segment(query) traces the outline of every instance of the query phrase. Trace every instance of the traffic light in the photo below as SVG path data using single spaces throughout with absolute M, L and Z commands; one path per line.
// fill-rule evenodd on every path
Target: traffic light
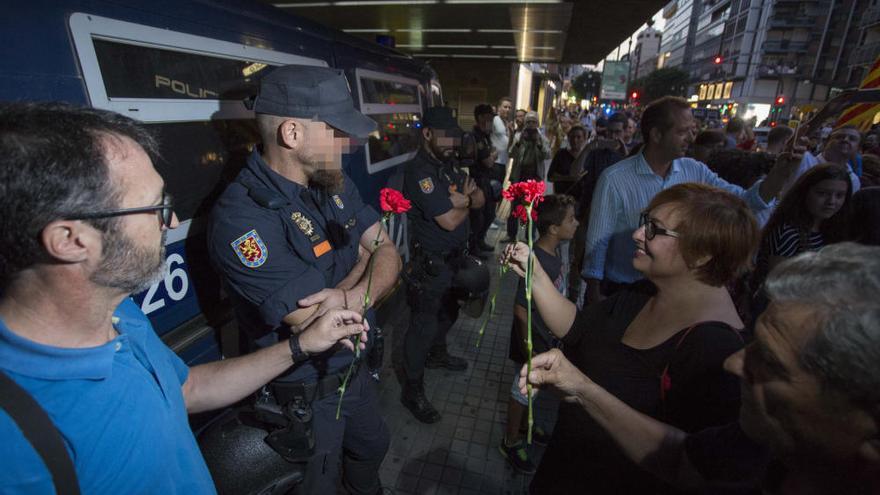
M 782 95 L 779 96 L 778 95 L 775 101 L 775 104 L 780 106 L 785 104 L 785 97 Z
M 720 65 L 723 61 L 723 59 L 721 55 L 716 55 L 713 60 L 714 64 L 716 65 Z
M 631 94 L 631 99 L 635 100 L 639 98 L 639 94 L 637 91 L 633 91 Z

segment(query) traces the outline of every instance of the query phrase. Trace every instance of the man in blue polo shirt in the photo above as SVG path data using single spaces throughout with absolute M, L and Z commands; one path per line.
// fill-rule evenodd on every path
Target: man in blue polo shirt
M 239 328 L 248 332 L 255 350 L 288 338 L 290 325 L 304 325 L 331 308 L 361 309 L 368 282 L 364 267 L 374 256 L 370 300 L 376 301 L 396 283 L 401 261 L 375 210 L 363 203 L 353 182 L 342 171 L 342 157 L 349 147 L 349 135 L 364 137 L 375 129 L 376 123 L 354 109 L 346 80 L 340 71 L 321 67 L 287 66 L 274 69 L 260 81 L 260 93 L 254 105 L 263 145 L 251 154 L 244 168 L 217 201 L 208 228 L 209 254 L 229 287 Z M 365 368 L 357 366 L 343 400 L 340 419 L 336 417 L 340 385 L 354 357 L 349 350 L 340 348 L 294 366 L 276 385 L 311 404 L 316 448 L 306 467 L 302 491 L 311 494 L 335 493 L 341 457 L 343 462 L 343 484 L 350 493 L 374 495 L 379 489 L 378 470 L 390 442 L 389 432 L 379 412 L 375 384 L 368 379 Z
M 340 342 L 352 348 L 351 335 L 367 335 L 357 312 L 334 309 L 291 339 L 248 356 L 188 368 L 156 335 L 128 294 L 146 289 L 164 270 L 164 235 L 178 224 L 162 179 L 151 164 L 156 148 L 151 136 L 132 120 L 109 112 L 51 104 L 8 103 L 0 105 L 0 209 L 2 245 L 0 260 L 0 370 L 36 400 L 58 430 L 74 468 L 81 493 L 116 493 L 209 494 L 215 492 L 211 477 L 188 425 L 187 414 L 222 407 L 240 400 L 308 355 L 319 354 Z M 55 494 L 52 473 L 20 428 L 20 420 L 0 411 L 0 494 Z

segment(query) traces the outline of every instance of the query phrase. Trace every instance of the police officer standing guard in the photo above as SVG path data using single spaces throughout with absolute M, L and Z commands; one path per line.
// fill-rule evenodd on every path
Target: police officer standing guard
M 365 271 L 373 241 L 380 232 L 381 246 L 371 255 L 376 257 L 370 298 L 377 301 L 396 281 L 400 267 L 400 257 L 382 226 L 377 211 L 363 203 L 353 182 L 341 172 L 341 155 L 348 150 L 348 135 L 363 137 L 375 129 L 375 123 L 355 110 L 343 72 L 319 67 L 287 66 L 274 69 L 260 81 L 260 93 L 254 104 L 263 149 L 253 151 L 242 171 L 216 202 L 207 233 L 212 260 L 225 277 L 240 330 L 247 333 L 255 347 L 264 347 L 292 333 L 291 347 L 297 354 L 297 331 L 333 307 L 360 309 L 367 284 Z M 315 448 L 306 468 L 302 492 L 312 494 L 336 493 L 340 455 L 343 451 L 343 484 L 350 494 L 374 494 L 380 490 L 378 471 L 389 444 L 389 432 L 379 413 L 376 392 L 363 367 L 355 373 L 345 395 L 340 420 L 335 419 L 339 385 L 354 355 L 340 346 L 301 362 L 272 384 L 279 404 L 293 398 L 311 403 Z
M 492 125 L 494 114 L 491 106 L 487 104 L 478 104 L 474 110 L 475 123 L 471 132 L 465 134 L 462 140 L 461 165 L 469 168 L 469 175 L 474 178 L 477 185 L 483 192 L 485 199 L 484 208 L 472 210 L 470 214 L 471 228 L 468 245 L 470 252 L 482 259 L 488 258 L 480 251 L 494 252 L 494 247 L 485 242 L 485 237 L 489 227 L 495 218 L 496 199 L 500 196 L 503 176 L 499 177 L 495 165 L 498 154 L 491 142 Z
M 459 304 L 453 288 L 453 281 L 458 270 L 466 261 L 469 211 L 483 208 L 484 196 L 473 180 L 455 166 L 452 157 L 454 150 L 460 143 L 462 132 L 448 107 L 432 107 L 425 112 L 422 124 L 422 144 L 416 156 L 406 167 L 404 182 L 404 193 L 414 206 L 408 213 L 413 256 L 409 300 L 411 308 L 411 320 L 405 339 L 404 369 L 406 377 L 401 401 L 420 422 L 433 423 L 440 419 L 440 414 L 429 402 L 424 391 L 423 374 L 425 368 L 444 368 L 455 371 L 465 370 L 468 364 L 464 359 L 449 355 L 446 343 L 446 335 L 458 316 Z

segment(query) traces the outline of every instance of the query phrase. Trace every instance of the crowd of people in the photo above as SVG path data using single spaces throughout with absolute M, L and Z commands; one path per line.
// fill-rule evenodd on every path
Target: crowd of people
M 465 134 L 449 108 L 433 107 L 423 113 L 419 151 L 397 176 L 409 209 L 411 259 L 405 268 L 378 215 L 342 170 L 341 157 L 350 136 L 367 136 L 376 124 L 354 109 L 343 73 L 329 68 L 286 66 L 262 78 L 254 109 L 262 143 L 214 204 L 205 235 L 211 261 L 225 284 L 239 326 L 250 346 L 244 356 L 189 367 L 160 341 L 129 295 L 144 289 L 164 270 L 165 235 L 179 224 L 164 182 L 153 166 L 157 145 L 145 127 L 111 112 L 52 103 L 0 104 L 0 201 L 4 247 L 0 252 L 0 381 L 3 393 L 0 493 L 62 493 L 71 482 L 85 493 L 214 493 L 214 479 L 187 424 L 187 414 L 225 407 L 260 390 L 261 400 L 293 413 L 275 416 L 270 431 L 286 445 L 303 445 L 301 493 L 335 493 L 340 483 L 351 494 L 385 494 L 378 473 L 391 439 L 371 381 L 354 353 L 374 341 L 372 303 L 391 290 L 400 275 L 406 280 L 410 319 L 404 338 L 402 403 L 421 423 L 435 423 L 442 418 L 425 391 L 425 369 L 466 370 L 468 361 L 450 354 L 446 339 L 462 307 L 485 296 L 490 281 L 486 265 L 473 259 L 497 250 L 488 233 L 507 228 L 502 260 L 520 276 L 535 258 L 531 299 L 521 280 L 512 307 L 510 357 L 518 366 L 528 359 L 524 341 L 531 304 L 536 357 L 513 377 L 501 453 L 517 471 L 535 474 L 529 491 L 536 494 L 600 493 L 879 493 L 880 481 L 880 195 L 876 136 L 845 126 L 795 142 L 793 130 L 775 129 L 760 150 L 747 123 L 732 118 L 724 131 L 704 129 L 681 98 L 664 97 L 632 113 L 555 109 L 542 127 L 538 113 L 514 108 L 510 99 L 474 108 L 475 127 Z M 538 207 L 533 252 L 515 219 L 505 221 L 500 192 L 508 182 L 546 180 L 554 189 Z M 529 385 L 556 390 L 564 398 L 553 432 L 533 431 L 548 447 L 537 466 L 523 438 Z M 292 427 L 293 416 L 310 418 L 308 429 Z

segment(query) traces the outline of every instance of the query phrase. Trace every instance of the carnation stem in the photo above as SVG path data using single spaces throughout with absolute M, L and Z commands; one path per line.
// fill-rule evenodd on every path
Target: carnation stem
M 530 376 L 532 368 L 532 354 L 533 350 L 532 331 L 532 289 L 534 266 L 533 239 L 533 226 L 532 211 L 535 200 L 533 199 L 526 208 L 528 221 L 527 230 L 529 254 L 526 266 L 525 287 L 526 294 L 527 320 L 527 378 Z M 527 441 L 528 445 L 532 443 L 533 426 L 534 422 L 533 413 L 533 403 L 532 384 L 527 380 L 528 410 L 528 420 Z
M 381 219 L 381 227 L 372 243 L 372 247 L 367 269 L 367 287 L 362 300 L 361 315 L 364 319 L 371 301 L 371 287 L 374 263 L 375 259 L 375 254 L 379 246 L 381 233 L 385 229 L 391 213 L 386 212 Z M 338 390 L 340 394 L 337 406 L 336 417 L 339 421 L 344 395 L 355 367 L 360 359 L 361 355 L 360 351 L 361 335 L 359 334 L 355 337 L 354 344 L 354 357 Z
M 509 267 L 506 263 L 499 266 L 499 275 L 498 284 L 490 299 L 488 311 L 485 316 L 479 330 L 475 346 L 479 348 L 485 330 L 490 319 L 493 314 L 495 308 L 497 296 L 500 290 L 502 277 L 507 273 Z

